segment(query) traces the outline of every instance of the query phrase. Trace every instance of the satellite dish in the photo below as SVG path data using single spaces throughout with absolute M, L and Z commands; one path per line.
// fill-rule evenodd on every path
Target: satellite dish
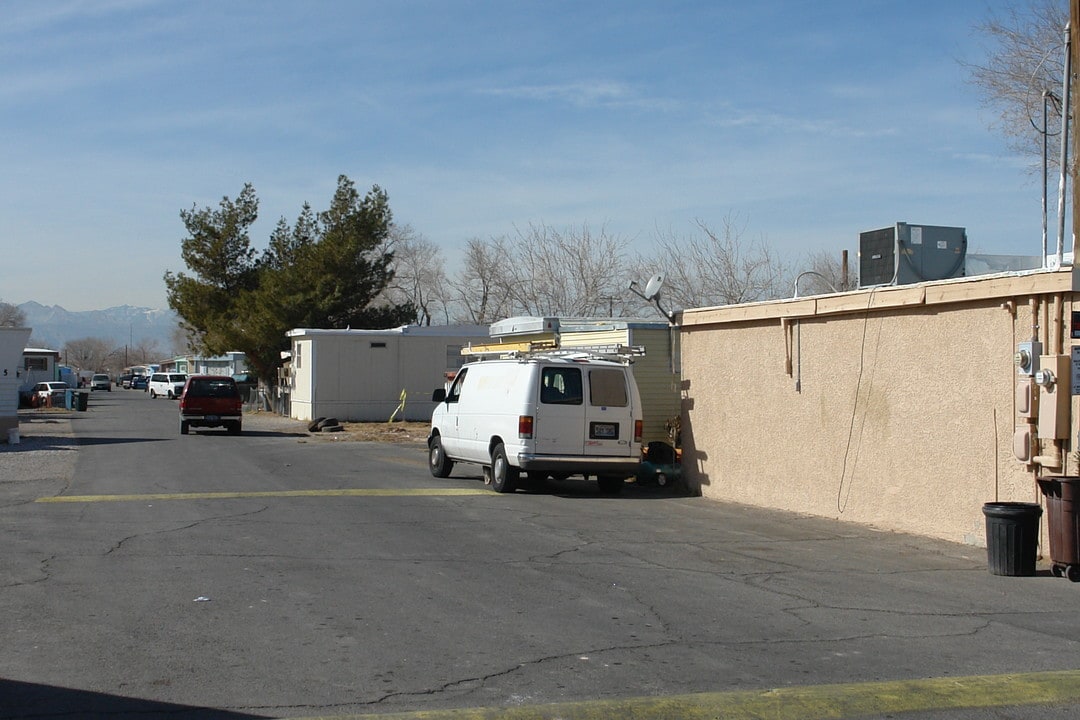
M 644 295 L 645 299 L 649 301 L 653 300 L 658 296 L 664 281 L 664 277 L 662 273 L 659 273 L 650 278 L 645 288 Z

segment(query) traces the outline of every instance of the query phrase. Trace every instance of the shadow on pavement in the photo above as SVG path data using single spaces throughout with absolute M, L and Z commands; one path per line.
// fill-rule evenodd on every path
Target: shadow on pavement
M 96 692 L 31 683 L 0 679 L 0 718 L 62 717 L 93 718 L 137 717 L 143 720 L 166 718 L 173 720 L 235 720 L 261 718 L 265 716 L 126 697 Z
M 225 430 L 217 428 L 190 428 L 189 433 L 193 435 L 200 435 L 210 437 L 214 437 L 229 438 L 233 440 L 242 439 L 245 437 L 276 437 L 280 438 L 299 437 L 305 438 L 309 437 L 308 433 L 302 432 L 273 431 L 265 430 L 250 430 L 245 428 L 239 436 L 231 435 Z
M 518 482 L 515 493 L 541 495 L 549 495 L 562 498 L 608 500 L 651 500 L 696 497 L 696 493 L 690 492 L 686 486 L 680 482 L 665 486 L 635 482 L 624 483 L 620 494 L 606 494 L 601 492 L 595 480 L 586 480 L 576 477 L 559 480 L 550 477 L 543 480 L 533 480 L 523 476 Z M 483 476 L 479 474 L 458 475 L 455 470 L 454 478 L 471 479 L 483 483 Z M 498 494 L 492 489 L 492 495 Z

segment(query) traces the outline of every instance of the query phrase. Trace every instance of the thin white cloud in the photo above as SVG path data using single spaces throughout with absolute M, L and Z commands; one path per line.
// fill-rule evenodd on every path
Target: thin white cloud
M 540 102 L 557 102 L 580 107 L 592 107 L 607 106 L 662 110 L 670 110 L 678 104 L 669 99 L 642 97 L 628 84 L 612 81 L 583 82 L 555 84 L 522 85 L 484 88 L 477 90 L 478 94 Z

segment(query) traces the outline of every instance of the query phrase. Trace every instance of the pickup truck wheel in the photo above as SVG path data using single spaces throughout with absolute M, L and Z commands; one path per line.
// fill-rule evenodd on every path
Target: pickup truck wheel
M 450 476 L 454 463 L 446 456 L 439 436 L 435 435 L 429 442 L 429 468 L 432 475 L 439 478 L 445 478 Z
M 505 451 L 504 445 L 500 443 L 494 448 L 492 455 L 491 486 L 496 492 L 505 493 L 514 492 L 519 475 L 519 470 L 509 464 Z
M 236 421 L 228 423 L 227 428 L 228 434 L 233 435 L 237 435 L 241 434 L 242 426 L 241 421 Z
M 601 475 L 597 479 L 600 492 L 606 495 L 618 495 L 622 492 L 624 481 L 621 476 Z
M 181 420 L 180 423 L 180 435 L 187 435 L 189 432 L 189 422 Z

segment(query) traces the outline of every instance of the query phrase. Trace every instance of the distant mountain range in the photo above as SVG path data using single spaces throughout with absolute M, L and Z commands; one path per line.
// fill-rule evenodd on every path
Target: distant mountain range
M 172 335 L 180 320 L 172 310 L 127 306 L 127 305 L 99 310 L 71 312 L 59 306 L 45 306 L 31 300 L 17 306 L 26 315 L 26 326 L 32 328 L 31 346 L 59 350 L 69 341 L 87 338 L 102 339 L 116 347 L 131 347 L 156 342 L 159 349 L 166 352 L 170 350 L 173 342 Z

